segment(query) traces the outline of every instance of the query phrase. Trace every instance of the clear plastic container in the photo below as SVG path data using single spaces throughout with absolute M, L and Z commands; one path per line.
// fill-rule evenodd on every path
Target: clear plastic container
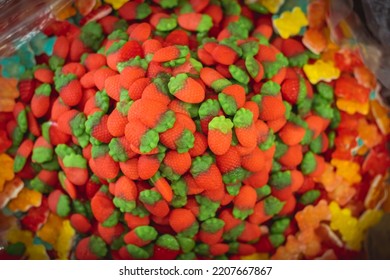
M 0 0 L 0 56 L 7 56 L 11 54 L 22 44 L 29 40 L 52 21 L 55 17 L 54 15 L 68 5 L 72 0 Z

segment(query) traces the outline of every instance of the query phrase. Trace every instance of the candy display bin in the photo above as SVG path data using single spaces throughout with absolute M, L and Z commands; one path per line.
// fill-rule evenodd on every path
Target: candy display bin
M 388 30 L 379 29 L 378 37 L 373 36 L 358 14 L 372 7 L 364 1 L 352 7 L 348 1 L 306 0 L 152 0 L 73 0 L 5 1 L 0 1 L 0 259 L 131 259 L 195 259 L 202 260 L 217 259 L 248 260 L 271 259 L 390 259 L 390 250 L 381 237 L 389 235 L 390 190 L 388 172 L 390 161 L 388 142 L 390 129 L 389 112 L 385 103 L 388 85 L 386 60 L 387 52 L 380 39 Z

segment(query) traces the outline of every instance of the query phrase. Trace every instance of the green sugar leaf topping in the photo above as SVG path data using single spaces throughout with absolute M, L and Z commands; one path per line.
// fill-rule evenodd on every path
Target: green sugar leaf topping
M 268 197 L 264 199 L 264 210 L 266 214 L 266 215 L 271 216 L 278 214 L 282 209 L 285 203 L 286 202 L 282 202 L 275 197 L 273 196 L 268 196 Z
M 63 87 L 67 85 L 73 80 L 77 79 L 77 77 L 76 75 L 71 73 L 67 74 L 62 74 L 61 70 L 62 69 L 58 68 L 55 73 L 55 74 L 54 78 L 53 78 L 56 91 L 60 92 L 62 87 Z
M 316 88 L 320 96 L 326 100 L 330 102 L 333 102 L 334 98 L 334 92 L 333 87 L 323 82 L 321 82 L 316 85 Z
M 253 124 L 253 113 L 249 110 L 244 108 L 240 108 L 235 114 L 233 119 L 234 127 L 241 128 L 246 128 Z
M 174 17 L 170 17 L 168 18 L 161 18 L 159 22 L 156 27 L 157 30 L 160 31 L 167 32 L 165 31 L 170 31 L 176 28 L 177 26 L 177 19 Z
M 76 114 L 72 120 L 70 120 L 70 125 L 73 135 L 77 137 L 83 135 L 85 132 L 85 128 L 86 116 L 81 112 L 80 112 Z
M 310 144 L 310 150 L 314 153 L 318 154 L 321 153 L 323 146 L 323 139 L 321 135 L 318 136 L 318 137 L 313 140 Z
M 288 187 L 291 183 L 291 172 L 289 171 L 278 171 L 280 172 L 273 173 L 270 177 L 269 184 L 273 187 L 279 190 L 284 189 L 282 188 Z
M 55 151 L 55 152 L 59 158 L 63 159 L 68 155 L 75 154 L 75 151 L 70 147 L 65 144 L 60 144 L 56 146 Z
M 213 23 L 212 19 L 209 15 L 205 14 L 202 14 L 202 17 L 196 29 L 197 29 L 198 32 L 206 32 L 210 30 L 213 25 Z
M 197 217 L 199 221 L 204 221 L 210 218 L 211 218 L 215 217 L 216 213 L 216 212 L 220 206 L 220 202 L 215 202 L 206 197 L 200 196 L 202 195 L 198 195 L 194 197 L 199 205 L 200 203 L 199 213 Z
M 140 151 L 143 153 L 147 153 L 153 150 L 153 149 L 157 147 L 159 140 L 159 136 L 158 132 L 152 129 L 149 129 L 141 138 Z
M 249 56 L 245 58 L 245 65 L 246 69 L 251 77 L 254 79 L 256 78 L 259 73 L 260 69 L 259 63 L 253 56 Z
M 257 201 L 258 201 L 271 194 L 271 187 L 269 185 L 265 185 L 262 187 L 254 189 L 256 190 L 257 197 Z
M 166 248 L 171 250 L 176 251 L 180 250 L 180 245 L 177 239 L 173 236 L 169 234 L 164 234 L 160 236 L 159 236 L 157 240 L 156 241 L 156 245 L 157 245 L 161 247 Z
M 92 158 L 96 159 L 97 158 L 102 157 L 109 154 L 109 149 L 108 145 L 103 144 L 98 146 L 93 145 L 91 150 Z
M 226 185 L 226 190 L 229 194 L 234 196 L 238 195 L 239 192 L 242 184 L 239 182 L 235 184 L 232 184 Z
M 67 155 L 63 158 L 63 162 L 65 167 L 72 167 L 86 169 L 87 167 L 87 161 L 82 155 L 76 154 L 70 154 L 72 155 Z
M 213 164 L 214 160 L 210 155 L 205 155 L 203 156 L 197 156 L 192 162 L 190 172 L 195 177 L 204 172 L 208 171 L 211 165 Z
M 259 45 L 258 42 L 254 41 L 249 41 L 240 45 L 241 48 L 243 53 L 243 58 L 248 59 L 246 58 L 252 57 L 257 54 L 259 49 Z
M 178 232 L 178 236 L 183 237 L 193 238 L 198 232 L 199 230 L 199 224 L 196 220 L 190 227 L 179 233 Z
M 183 252 L 184 253 L 188 253 L 192 251 L 195 246 L 195 241 L 193 239 L 185 237 L 181 237 L 177 236 L 177 239 L 180 245 L 180 247 Z
M 219 117 L 215 117 L 210 121 L 209 125 L 209 129 L 212 130 L 218 130 L 224 134 L 227 134 L 232 133 L 233 123 L 229 118 L 225 118 L 225 116 L 217 116 Z
M 134 229 L 134 230 L 136 234 L 141 240 L 145 241 L 149 241 L 153 240 L 157 238 L 158 234 L 154 227 L 150 226 L 138 226 L 138 227 Z
M 200 119 L 203 119 L 210 116 L 217 116 L 221 108 L 219 102 L 216 100 L 208 99 L 201 104 L 199 108 L 199 115 Z
M 230 65 L 229 67 L 229 71 L 233 78 L 240 83 L 244 84 L 248 84 L 250 79 L 247 73 L 241 68 L 235 65 Z
M 162 8 L 167 9 L 173 8 L 177 6 L 179 2 L 178 0 L 160 0 L 159 3 L 159 4 Z
M 87 120 L 85 123 L 85 131 L 89 134 L 93 133 L 93 128 L 99 124 L 101 120 L 101 118 L 106 114 L 100 111 L 98 111 L 90 115 L 89 115 Z
M 282 234 L 271 234 L 269 237 L 269 239 L 274 248 L 277 248 L 282 245 L 285 241 L 285 236 Z
M 113 42 L 111 46 L 110 46 L 106 52 L 106 55 L 109 55 L 118 51 L 119 50 L 126 44 L 127 40 L 121 40 Z M 117 31 L 113 31 L 116 32 L 124 32 L 119 30 Z M 126 34 L 127 36 L 127 33 Z
M 67 217 L 71 211 L 71 205 L 70 198 L 66 195 L 61 195 L 58 200 L 56 208 L 57 214 L 58 216 L 63 217 Z
M 113 159 L 114 161 L 119 162 L 124 162 L 128 160 L 128 156 L 125 149 L 122 145 L 119 139 L 120 138 L 114 138 L 110 141 L 109 146 L 109 154 Z
M 307 175 L 313 172 L 316 168 L 317 162 L 316 164 L 315 154 L 309 151 L 304 156 L 301 165 L 300 165 L 302 173 L 305 175 Z
M 186 81 L 188 77 L 187 74 L 183 73 L 181 73 L 174 77 L 171 77 L 169 82 L 168 84 L 169 92 L 174 95 L 184 87 L 185 81 Z
M 261 89 L 261 94 L 266 95 L 274 96 L 278 94 L 279 93 L 281 89 L 280 85 L 272 81 L 266 81 L 268 82 L 264 83 Z
M 301 68 L 308 63 L 309 59 L 309 56 L 307 52 L 304 52 L 302 53 L 288 58 L 289 64 L 289 66 L 293 67 L 297 67 Z
M 121 215 L 119 211 L 115 210 L 108 219 L 107 219 L 101 224 L 105 227 L 114 227 L 119 222 L 120 216 Z
M 220 92 L 225 88 L 230 85 L 232 85 L 232 84 L 229 80 L 225 78 L 222 78 L 215 81 L 211 84 L 211 88 L 215 90 L 213 91 Z
M 211 218 L 209 219 L 208 219 L 201 224 L 201 230 L 207 232 L 211 233 L 215 233 L 224 227 L 225 223 L 223 220 L 216 218 Z
M 50 84 L 45 83 L 41 84 L 37 89 L 36 87 L 35 94 L 36 94 L 40 96 L 50 96 L 51 91 L 51 87 Z
M 81 29 L 80 40 L 88 47 L 89 47 L 95 51 L 97 51 L 100 47 L 104 39 L 103 29 L 101 25 L 95 21 L 91 21 L 83 26 Z
M 193 133 L 189 130 L 188 129 L 184 129 L 182 134 L 181 134 L 180 138 L 175 141 L 176 146 L 179 153 L 184 153 L 193 148 L 195 140 Z
M 237 1 L 233 0 L 222 0 L 221 2 L 224 13 L 224 14 L 229 15 L 240 15 L 241 13 L 241 7 L 239 3 Z
M 224 240 L 230 242 L 228 241 L 233 241 L 237 240 L 237 238 L 241 235 L 245 228 L 245 224 L 246 223 L 242 222 L 240 224 L 230 230 L 223 233 L 223 238 Z
M 107 38 L 110 40 L 121 40 L 128 41 L 129 37 L 129 36 L 124 30 L 120 29 L 115 29 Z
M 126 248 L 129 254 L 135 259 L 148 259 L 150 256 L 150 254 L 144 249 L 132 244 L 128 244 L 127 246 L 126 244 Z
M 306 205 L 313 204 L 319 197 L 321 193 L 319 190 L 310 190 L 306 192 L 300 197 L 299 202 L 304 205 Z
M 288 218 L 282 218 L 275 221 L 270 228 L 270 232 L 273 234 L 283 234 L 290 224 L 290 219 Z
M 43 163 L 52 160 L 53 156 L 53 149 L 44 147 L 37 147 L 33 149 L 32 156 L 32 161 L 38 163 Z
M 142 3 L 138 5 L 136 9 L 136 19 L 141 20 L 139 19 L 144 19 L 149 16 L 152 12 L 151 8 L 150 8 L 149 4 L 146 3 Z
M 146 204 L 153 205 L 162 199 L 162 197 L 160 193 L 152 190 L 144 190 L 140 192 L 139 196 L 139 200 L 144 203 Z
M 130 213 L 136 206 L 136 202 L 134 201 L 128 201 L 124 199 L 116 197 L 113 200 L 114 205 L 123 213 L 127 212 Z
M 240 209 L 236 207 L 234 207 L 233 210 L 233 216 L 238 219 L 243 220 L 244 220 L 255 211 L 252 209 Z
M 90 237 L 89 243 L 89 247 L 92 253 L 100 258 L 103 258 L 108 252 L 108 250 L 105 243 L 102 238 L 94 235 Z

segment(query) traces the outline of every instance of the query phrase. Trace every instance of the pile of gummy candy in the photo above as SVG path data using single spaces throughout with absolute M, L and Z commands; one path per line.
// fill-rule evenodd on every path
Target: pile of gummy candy
M 390 211 L 389 187 L 386 183 L 390 159 L 386 144 L 389 139 L 390 126 L 387 111 L 378 100 L 378 87 L 375 77 L 364 65 L 356 48 L 338 46 L 330 41 L 326 0 L 275 1 L 197 0 L 109 1 L 75 1 L 57 14 L 57 20 L 17 50 L 14 55 L 0 59 L 0 259 L 353 259 L 364 258 L 363 242 L 367 230 L 378 222 L 385 211 Z

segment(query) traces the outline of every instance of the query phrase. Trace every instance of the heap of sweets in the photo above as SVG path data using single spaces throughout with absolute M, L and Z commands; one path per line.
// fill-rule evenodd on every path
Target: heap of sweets
M 7 168 L 1 173 L 0 206 L 10 229 L 0 235 L 8 245 L 1 253 L 3 258 L 54 259 L 190 259 L 327 258 L 344 258 L 361 257 L 361 243 L 366 229 L 378 221 L 382 213 L 373 209 L 383 202 L 384 179 L 389 160 L 385 146 L 387 134 L 383 109 L 375 100 L 369 100 L 370 93 L 375 87 L 375 80 L 354 52 L 337 48 L 326 40 L 325 3 L 316 1 L 309 5 L 304 1 L 260 1 L 246 5 L 236 1 L 77 1 L 60 15 L 70 19 L 53 23 L 36 39 L 13 57 L 1 61 L 3 76 L 17 78 L 17 91 L 7 95 L 13 100 L 0 117 L 2 149 L 1 160 Z M 16 81 L 7 79 L 12 90 Z M 374 162 L 380 158 L 385 167 Z

